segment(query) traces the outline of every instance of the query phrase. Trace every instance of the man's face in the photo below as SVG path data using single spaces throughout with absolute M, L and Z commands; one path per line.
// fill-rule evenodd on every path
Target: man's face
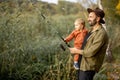
M 95 13 L 94 12 L 90 12 L 88 18 L 88 24 L 89 22 L 90 26 L 94 26 L 97 22 L 97 17 Z

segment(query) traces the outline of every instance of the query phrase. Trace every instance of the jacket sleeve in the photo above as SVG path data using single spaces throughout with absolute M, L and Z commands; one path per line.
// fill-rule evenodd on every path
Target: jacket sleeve
M 91 43 L 90 47 L 86 49 L 82 50 L 81 49 L 81 54 L 85 57 L 91 57 L 95 55 L 100 49 L 104 43 L 105 42 L 104 38 L 105 36 L 104 32 L 102 33 L 103 32 L 99 32 L 99 33 L 95 35 L 93 43 Z
M 71 41 L 74 37 L 74 30 L 69 36 L 65 38 L 66 43 L 67 42 Z

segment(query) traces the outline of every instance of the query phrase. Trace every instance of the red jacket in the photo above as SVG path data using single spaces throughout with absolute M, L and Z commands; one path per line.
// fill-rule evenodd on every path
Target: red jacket
M 82 45 L 84 38 L 88 32 L 85 28 L 81 31 L 77 30 L 73 30 L 71 34 L 67 37 L 65 39 L 66 42 L 68 42 L 72 40 L 73 38 L 74 40 L 74 47 L 79 49 L 83 46 Z

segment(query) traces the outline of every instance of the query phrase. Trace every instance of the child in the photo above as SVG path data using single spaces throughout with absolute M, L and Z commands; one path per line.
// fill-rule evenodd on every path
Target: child
M 76 19 L 74 23 L 75 29 L 76 30 L 73 30 L 71 34 L 63 40 L 67 41 L 65 42 L 68 42 L 72 40 L 74 37 L 74 47 L 79 49 L 83 46 L 82 45 L 84 38 L 88 32 L 85 28 L 85 21 L 83 19 L 79 18 L 77 19 Z M 75 54 L 74 57 L 74 67 L 77 71 L 79 69 L 79 65 L 78 62 L 79 58 L 79 54 Z

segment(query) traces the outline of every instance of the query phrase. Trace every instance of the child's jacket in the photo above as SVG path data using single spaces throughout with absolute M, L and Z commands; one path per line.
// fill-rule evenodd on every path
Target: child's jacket
M 65 38 L 65 41 L 68 42 L 72 40 L 73 38 L 74 40 L 74 47 L 80 49 L 82 45 L 84 38 L 88 32 L 85 28 L 81 31 L 77 30 L 72 31 L 72 32 L 69 36 Z

